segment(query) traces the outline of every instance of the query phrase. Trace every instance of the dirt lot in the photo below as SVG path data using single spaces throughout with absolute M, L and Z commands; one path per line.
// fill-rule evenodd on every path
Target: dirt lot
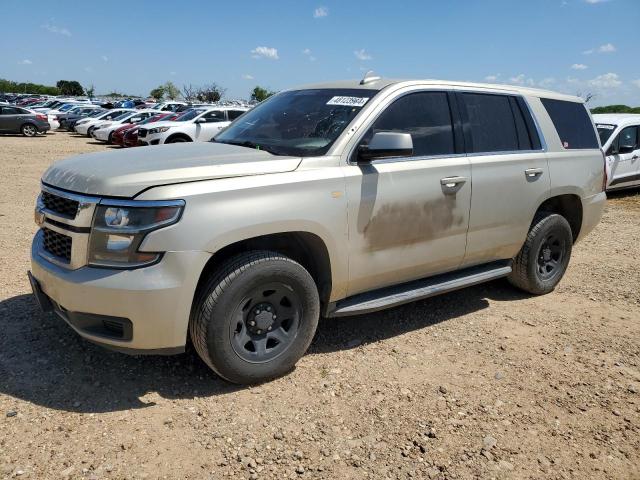
M 254 388 L 237 388 L 217 379 L 192 352 L 176 357 L 130 357 L 113 353 L 82 340 L 57 318 L 39 313 L 31 298 L 25 273 L 29 266 L 29 245 L 34 232 L 33 207 L 42 172 L 52 162 L 69 155 L 106 148 L 64 133 L 53 133 L 44 138 L 0 137 L 0 379 L 0 478 L 148 479 L 291 478 L 359 479 L 366 478 L 544 478 L 609 479 L 640 478 L 640 197 L 637 192 L 616 195 L 609 203 L 603 221 L 593 234 L 576 246 L 568 274 L 554 293 L 543 297 L 524 296 L 502 280 L 375 315 L 322 321 L 312 348 L 288 377 Z

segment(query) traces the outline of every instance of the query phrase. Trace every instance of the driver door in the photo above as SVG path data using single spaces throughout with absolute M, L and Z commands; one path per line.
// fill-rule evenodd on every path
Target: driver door
M 640 182 L 640 136 L 638 130 L 639 126 L 630 126 L 622 129 L 607 152 L 607 160 L 610 171 L 610 181 L 609 186 L 616 188 L 634 184 Z M 625 147 L 629 147 L 634 149 L 630 151 Z
M 201 141 L 208 141 L 210 140 L 225 127 L 229 124 L 226 117 L 226 112 L 222 110 L 215 110 L 204 113 L 196 122 L 196 128 L 195 139 Z
M 398 132 L 411 134 L 413 142 L 413 154 L 407 157 L 378 159 L 367 163 L 358 162 L 357 149 L 345 171 L 349 226 L 349 278 L 348 295 L 405 282 L 456 269 L 462 263 L 465 253 L 471 198 L 471 170 L 469 160 L 463 152 L 461 130 L 452 95 L 442 91 L 414 91 L 390 100 L 359 141 L 359 145 L 366 144 L 377 132 Z

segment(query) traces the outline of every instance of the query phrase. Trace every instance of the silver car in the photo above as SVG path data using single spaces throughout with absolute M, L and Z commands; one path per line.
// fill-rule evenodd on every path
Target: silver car
M 45 134 L 50 128 L 48 121 L 47 116 L 24 108 L 11 105 L 0 105 L 0 133 L 21 133 L 25 136 L 32 137 L 38 134 Z
M 398 81 L 366 76 L 362 81 L 345 81 L 298 88 L 279 93 L 238 118 L 212 142 L 166 145 L 115 152 L 87 154 L 56 163 L 44 173 L 35 216 L 40 228 L 32 244 L 32 286 L 42 307 L 55 313 L 86 339 L 129 353 L 173 353 L 183 351 L 189 338 L 204 361 L 222 377 L 236 383 L 260 382 L 289 372 L 311 343 L 320 317 L 364 314 L 502 277 L 534 296 L 552 291 L 567 270 L 573 244 L 586 236 L 599 222 L 606 201 L 604 159 L 591 118 L 581 98 L 527 88 L 426 80 Z

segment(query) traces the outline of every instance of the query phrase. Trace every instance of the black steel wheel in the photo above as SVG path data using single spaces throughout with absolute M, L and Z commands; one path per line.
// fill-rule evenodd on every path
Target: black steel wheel
M 573 236 L 571 228 L 567 220 L 560 215 L 541 212 L 537 215 L 532 223 L 523 247 L 513 261 L 513 270 L 508 279 L 515 286 L 527 292 L 535 294 L 544 294 L 552 291 L 562 278 L 568 266 L 572 250 Z
M 292 369 L 311 343 L 318 324 L 320 308 L 317 286 L 309 273 L 302 265 L 283 255 L 268 251 L 251 251 L 236 256 L 223 263 L 199 289 L 195 298 L 189 325 L 190 336 L 199 355 L 215 372 L 230 382 L 244 384 L 257 383 L 286 374 Z

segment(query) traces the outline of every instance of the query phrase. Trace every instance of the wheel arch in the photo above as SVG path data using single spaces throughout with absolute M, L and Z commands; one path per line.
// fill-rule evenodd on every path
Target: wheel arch
M 167 143 L 171 143 L 172 140 L 177 138 L 181 138 L 189 142 L 193 142 L 193 139 L 188 135 L 185 133 L 180 132 L 172 134 L 164 141 L 165 145 Z
M 264 250 L 273 251 L 286 256 L 299 263 L 308 270 L 317 285 L 321 303 L 323 309 L 328 305 L 333 285 L 331 261 L 329 251 L 325 242 L 321 237 L 313 233 L 305 231 L 290 231 L 288 232 L 266 234 L 240 240 L 222 247 L 211 256 L 205 265 L 198 280 L 194 298 L 197 298 L 197 294 L 204 285 L 207 279 L 223 261 L 240 253 L 252 250 Z
M 564 193 L 547 198 L 538 208 L 535 213 L 534 219 L 539 212 L 547 212 L 561 215 L 567 220 L 571 228 L 574 243 L 578 239 L 582 227 L 583 217 L 583 207 L 581 198 L 577 194 L 571 193 Z

